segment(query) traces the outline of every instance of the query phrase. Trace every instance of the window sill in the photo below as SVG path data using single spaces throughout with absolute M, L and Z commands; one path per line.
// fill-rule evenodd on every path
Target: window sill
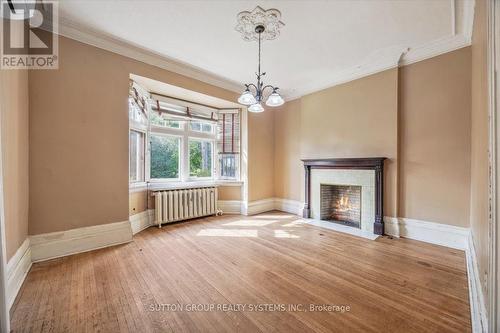
M 176 182 L 161 182 L 139 183 L 133 183 L 129 185 L 129 192 L 137 192 L 145 190 L 150 190 L 155 191 L 173 189 L 178 189 L 195 188 L 202 187 L 225 186 L 223 187 L 231 186 L 240 187 L 243 185 L 243 181 L 224 180 L 209 180 L 205 181 L 198 181 Z
M 136 182 L 132 183 L 129 183 L 129 192 L 139 192 L 143 191 L 147 189 L 148 185 L 146 182 Z

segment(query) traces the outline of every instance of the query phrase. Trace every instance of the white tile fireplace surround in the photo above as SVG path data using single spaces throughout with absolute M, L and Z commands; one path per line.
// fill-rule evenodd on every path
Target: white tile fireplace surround
M 311 172 L 310 196 L 311 194 L 311 217 L 316 220 L 320 220 L 320 206 L 321 202 L 320 193 L 321 184 L 328 185 L 348 185 L 361 186 L 361 230 L 373 234 L 374 232 L 375 210 L 375 170 L 333 169 L 313 169 Z M 329 224 L 334 222 L 325 222 Z

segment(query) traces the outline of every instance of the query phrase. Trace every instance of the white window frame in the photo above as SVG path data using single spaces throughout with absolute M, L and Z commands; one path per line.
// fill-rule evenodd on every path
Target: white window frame
M 148 154 L 149 140 L 147 130 L 147 125 L 133 120 L 129 119 L 129 128 L 128 135 L 130 141 L 130 132 L 133 131 L 139 132 L 143 134 L 144 141 L 143 144 L 144 145 L 143 150 L 144 157 L 142 158 L 143 162 L 143 179 L 136 181 L 130 181 L 130 150 L 129 148 L 128 156 L 129 164 L 128 168 L 129 184 L 130 187 L 138 187 L 145 186 L 149 177 L 148 169 L 147 168 L 148 164 L 147 161 L 149 153 Z
M 129 129 L 129 181 L 131 184 L 144 183 L 146 179 L 145 169 L 146 149 L 146 132 L 133 128 Z M 131 158 L 130 149 L 130 135 L 132 132 L 139 133 L 141 136 L 142 142 L 138 141 L 136 149 L 137 149 L 137 158 L 136 163 L 137 177 L 134 181 L 130 179 L 130 162 Z
M 188 156 L 187 163 L 187 167 L 188 165 L 187 171 L 188 181 L 201 181 L 212 180 L 216 179 L 217 175 L 216 169 L 214 167 L 214 160 L 216 147 L 216 141 L 213 139 L 202 138 L 191 136 L 189 136 L 187 140 L 187 150 L 186 152 Z M 208 142 L 210 143 L 212 147 L 211 155 L 211 163 L 210 167 L 212 176 L 208 177 L 195 177 L 190 175 L 190 160 L 189 156 L 190 152 L 189 147 L 189 141 Z M 195 132 L 198 133 L 202 133 L 200 132 Z
M 148 141 L 148 145 L 147 154 L 149 163 L 147 163 L 148 171 L 148 176 L 147 181 L 154 183 L 167 183 L 178 182 L 182 180 L 184 152 L 183 151 L 183 145 L 184 137 L 179 133 L 179 129 L 166 128 L 162 128 L 161 132 L 157 130 L 153 131 L 151 130 L 149 136 L 160 136 L 179 139 L 179 143 L 178 145 L 179 151 L 178 174 L 178 178 L 152 178 L 150 174 L 151 152 L 151 142 L 150 137 Z M 171 133 L 172 130 L 177 132 Z M 162 129 L 168 129 L 165 131 Z
M 242 169 L 241 171 L 242 166 L 243 136 L 243 110 L 241 109 L 236 112 L 231 112 L 239 114 L 239 143 L 240 147 L 239 148 L 239 152 L 236 157 L 237 161 L 237 169 L 235 178 L 222 176 L 220 171 L 219 154 L 218 147 L 216 147 L 216 155 L 217 161 L 216 159 L 217 180 L 221 183 L 232 184 L 230 183 L 238 184 L 242 184 Z M 228 112 L 225 114 L 228 115 L 232 113 Z M 221 115 L 219 113 L 219 118 Z M 216 142 L 217 144 L 217 139 Z

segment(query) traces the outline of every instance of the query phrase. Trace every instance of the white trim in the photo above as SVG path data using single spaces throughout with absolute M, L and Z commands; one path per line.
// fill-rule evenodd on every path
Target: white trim
M 129 216 L 129 220 L 131 225 L 132 234 L 134 235 L 149 227 L 154 225 L 153 220 L 154 222 L 154 209 L 148 209 L 148 210 Z
M 404 66 L 410 64 L 428 59 L 450 52 L 454 51 L 461 48 L 466 47 L 471 45 L 471 40 L 467 38 L 462 35 L 453 35 L 455 36 L 450 36 L 430 42 L 415 48 L 410 48 L 408 52 L 403 55 L 399 64 Z
M 239 187 L 243 186 L 243 182 L 242 181 L 232 180 L 217 180 L 215 184 L 222 187 Z
M 217 208 L 222 211 L 223 214 L 241 214 L 241 204 L 242 202 L 238 200 L 218 200 L 217 204 Z
M 37 262 L 93 250 L 129 242 L 132 240 L 132 231 L 130 221 L 124 221 L 113 223 L 79 228 L 59 232 L 55 232 L 30 236 L 31 249 L 33 262 Z
M 304 203 L 297 201 L 288 199 L 280 198 L 265 198 L 267 199 L 258 200 L 246 203 L 247 202 L 242 201 L 242 205 L 241 212 L 242 215 L 253 215 L 273 210 L 277 210 L 301 216 L 304 205 Z
M 458 249 L 465 250 L 467 245 L 467 239 L 469 232 L 469 228 L 461 227 L 438 223 L 406 218 L 401 218 L 389 217 L 385 216 L 384 221 L 385 226 L 384 228 L 385 234 L 397 237 L 403 237 L 448 247 Z
M 500 303 L 499 305 L 500 293 L 499 279 L 500 273 L 500 225 L 499 221 L 500 195 L 498 194 L 500 177 L 498 170 L 498 159 L 500 146 L 498 142 L 499 138 L 500 118 L 497 113 L 500 108 L 500 95 L 498 83 L 500 80 L 500 42 L 500 5 L 498 1 L 489 0 L 487 4 L 487 61 L 488 95 L 489 135 L 489 165 L 490 169 L 489 188 L 489 219 L 488 227 L 489 231 L 488 266 L 488 281 L 486 281 L 488 296 L 488 327 L 491 332 L 497 332 L 500 325 Z
M 292 100 L 317 91 L 351 81 L 403 65 L 425 60 L 470 45 L 474 11 L 473 1 L 463 1 L 464 5 L 458 11 L 456 5 L 453 15 L 455 22 L 460 28 L 457 34 L 452 34 L 448 36 L 410 49 L 406 46 L 402 45 L 391 46 L 386 49 L 378 50 L 367 57 L 365 61 L 339 73 L 332 73 L 332 79 L 310 88 L 306 88 L 299 93 L 292 93 L 285 96 L 287 100 Z M 158 67 L 210 84 L 226 89 L 233 92 L 241 93 L 243 84 L 228 79 L 189 64 L 174 60 L 147 49 L 132 44 L 128 42 L 70 21 L 66 18 L 59 17 L 59 34 L 68 38 L 143 62 Z
M 218 186 L 223 187 L 236 186 L 234 187 L 242 186 L 243 182 L 225 182 L 215 181 L 209 180 L 211 181 L 197 181 L 175 182 L 153 182 L 149 183 L 149 187 L 147 189 L 154 191 L 176 189 L 198 188 L 201 187 L 211 187 Z M 145 188 L 142 190 L 147 190 Z
M 130 43 L 72 22 L 65 18 L 59 17 L 59 35 L 118 54 L 185 76 L 234 92 L 241 93 L 242 89 L 242 84 L 222 77 L 191 65 L 168 58 L 153 51 L 136 46 Z
M 5 157 L 4 154 L 5 151 L 4 146 L 4 140 L 0 140 L 0 331 L 5 332 L 10 332 L 10 316 L 7 298 L 7 252 L 6 247 L 5 220 L 5 207 L 4 184 L 4 174 L 3 161 Z M 0 95 L 0 139 L 2 136 L 2 131 L 3 121 L 5 120 L 3 116 L 6 111 L 5 97 Z M 4 81 L 0 70 L 0 93 L 5 91 Z
M 478 269 L 477 259 L 474 245 L 472 232 L 469 232 L 467 239 L 467 245 L 465 250 L 466 256 L 468 281 L 470 304 L 471 317 L 472 333 L 484 333 L 488 332 L 488 323 L 484 297 L 479 276 L 480 276 Z
M 9 310 L 11 308 L 20 289 L 32 265 L 31 251 L 29 238 L 26 238 L 25 240 L 8 262 L 6 270 L 7 272 L 7 304 Z
M 274 198 L 274 205 L 275 209 L 281 211 L 289 213 L 296 215 L 302 216 L 304 205 L 304 203 L 299 201 L 287 199 L 279 198 Z
M 250 202 L 248 202 L 246 212 L 245 216 L 246 215 L 253 215 L 265 212 L 274 210 L 275 209 L 274 202 L 274 198 L 265 198 L 267 199 L 258 200 Z

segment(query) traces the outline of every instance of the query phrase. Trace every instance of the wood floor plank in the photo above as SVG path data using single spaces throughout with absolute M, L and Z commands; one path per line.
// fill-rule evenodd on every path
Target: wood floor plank
M 332 332 L 471 332 L 465 252 L 410 240 L 382 237 L 372 241 L 305 224 L 298 217 L 283 213 L 273 212 L 250 217 L 231 215 L 204 218 L 165 226 L 161 229 L 149 228 L 136 235 L 131 243 L 34 264 L 25 281 L 11 310 L 12 331 L 18 332 Z M 349 305 L 349 311 L 328 311 L 322 305 Z

